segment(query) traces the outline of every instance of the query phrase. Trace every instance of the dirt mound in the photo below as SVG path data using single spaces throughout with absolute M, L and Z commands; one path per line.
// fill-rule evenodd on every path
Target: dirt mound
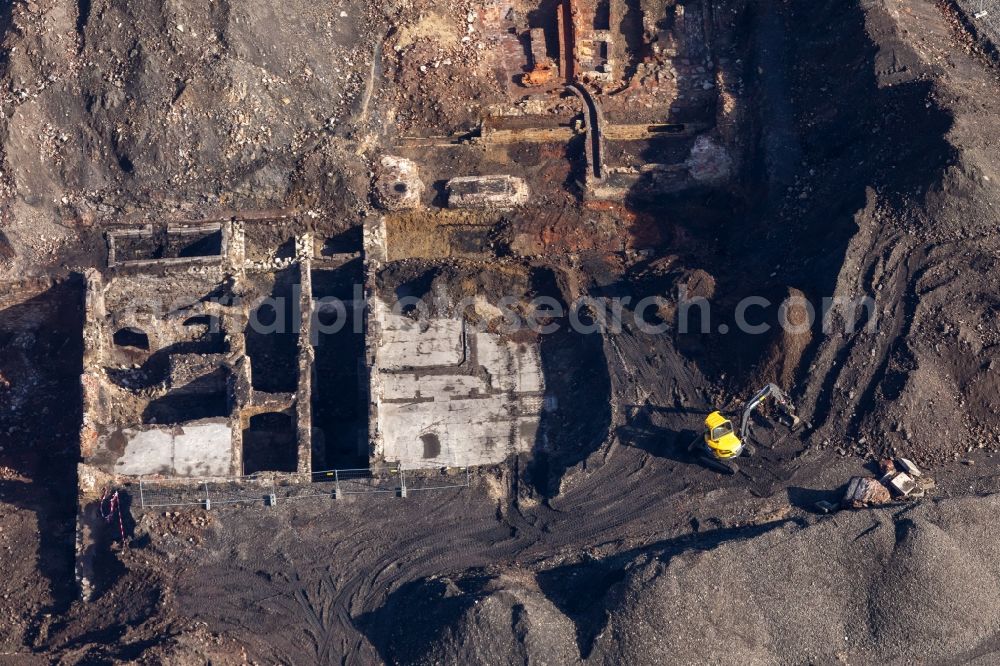
M 797 289 L 789 288 L 787 297 L 783 300 L 778 313 L 779 326 L 773 340 L 765 354 L 756 373 L 758 379 L 754 385 L 764 385 L 769 382 L 775 382 L 784 388 L 794 386 L 802 360 L 813 339 L 813 333 L 810 322 L 810 311 L 811 305 L 803 292 Z
M 573 625 L 538 588 L 530 573 L 489 580 L 474 578 L 455 581 L 443 578 L 404 587 L 384 609 L 364 619 L 371 639 L 387 662 L 431 664 L 448 663 L 531 663 L 568 664 L 578 661 Z
M 404 587 L 382 608 L 364 619 L 371 640 L 391 663 L 664 663 L 868 663 L 893 659 L 934 660 L 995 654 L 992 642 L 1000 616 L 995 600 L 1000 592 L 1000 545 L 992 535 L 991 518 L 1000 508 L 1000 495 L 925 504 L 908 509 L 842 513 L 813 522 L 783 521 L 735 530 L 719 530 L 717 547 L 705 550 L 672 544 L 644 548 L 630 558 L 610 560 L 598 576 L 593 562 L 576 565 L 580 571 L 541 571 L 534 582 L 523 568 L 514 575 L 437 579 Z M 620 579 L 602 594 L 600 579 Z M 603 609 L 604 621 L 591 626 Z
M 975 448 L 993 448 L 1000 439 L 987 369 L 997 353 L 995 289 L 984 282 L 1000 248 L 994 223 L 998 189 L 983 141 L 996 116 L 984 110 L 983 99 L 996 93 L 995 70 L 953 45 L 961 37 L 935 2 L 919 2 L 902 12 L 877 5 L 860 12 L 849 4 L 825 3 L 818 12 L 813 4 L 793 3 L 792 18 L 805 30 L 822 20 L 826 37 L 797 44 L 799 61 L 824 60 L 821 75 L 803 70 L 796 85 L 811 92 L 802 106 L 801 127 L 811 178 L 796 203 L 804 231 L 788 249 L 808 256 L 809 273 L 833 277 L 816 296 L 853 300 L 849 308 L 839 307 L 806 355 L 801 378 L 804 412 L 820 428 L 815 438 L 873 458 L 897 452 L 930 465 L 962 457 Z M 851 109 L 831 115 L 822 106 L 835 89 L 842 99 L 858 97 Z M 874 51 L 830 48 L 853 34 Z M 944 52 L 955 66 L 940 68 Z M 830 258 L 837 258 L 836 270 L 828 272 Z M 895 120 L 906 117 L 906 130 Z
M 988 517 L 1000 507 L 1000 496 L 922 506 L 909 512 L 844 513 L 804 529 L 790 523 L 751 541 L 733 541 L 709 552 L 696 552 L 638 567 L 611 596 L 608 605 L 609 626 L 594 649 L 604 663 L 657 663 L 667 653 L 677 662 L 815 663 L 843 660 L 849 663 L 905 658 L 932 661 L 956 656 L 993 638 L 1000 616 L 995 600 L 1000 579 L 1000 545 L 991 535 Z

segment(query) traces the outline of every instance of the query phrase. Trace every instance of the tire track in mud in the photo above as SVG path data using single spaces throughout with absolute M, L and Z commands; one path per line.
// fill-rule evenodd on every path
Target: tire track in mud
M 810 375 L 823 377 L 823 381 L 815 385 L 812 418 L 819 421 L 817 428 L 831 438 L 850 437 L 857 434 L 866 415 L 876 404 L 878 393 L 885 383 L 892 360 L 910 335 L 915 312 L 919 302 L 916 286 L 923 272 L 927 257 L 927 248 L 903 242 L 897 238 L 883 240 L 881 255 L 874 254 L 876 249 L 871 246 L 866 254 L 872 257 L 859 272 L 865 276 L 849 293 L 873 294 L 874 311 L 870 320 L 858 319 L 854 324 L 855 330 L 827 338 L 825 346 L 810 369 Z
M 498 554 L 515 552 L 521 540 L 493 543 L 481 538 L 498 524 L 492 511 L 473 517 L 463 507 L 472 491 L 462 490 L 446 500 L 437 495 L 416 503 L 409 499 L 393 516 L 375 517 L 366 523 L 362 501 L 351 507 L 351 523 L 346 530 L 329 530 L 330 543 L 305 542 L 284 534 L 274 544 L 297 544 L 293 552 L 272 551 L 267 557 L 232 562 L 230 551 L 218 551 L 217 562 L 201 569 L 189 569 L 192 579 L 181 587 L 182 606 L 194 616 L 241 633 L 264 654 L 270 654 L 277 660 L 293 658 L 294 663 L 332 663 L 338 655 L 370 660 L 377 657 L 366 639 L 355 627 L 354 618 L 383 602 L 386 596 L 404 582 L 450 570 L 459 571 L 492 563 Z M 287 630 L 278 631 L 269 626 L 249 628 L 243 620 L 247 613 L 281 619 Z M 226 522 L 240 522 L 254 518 L 242 511 L 224 513 Z M 301 532 L 321 533 L 313 519 Z M 255 590 L 258 594 L 248 595 L 245 590 Z M 234 525 L 224 529 L 242 531 Z M 241 597 L 252 599 L 239 603 Z
M 881 362 L 863 386 L 848 424 L 848 432 L 857 432 L 862 420 L 874 407 L 877 392 L 884 386 L 893 356 L 906 341 L 910 335 L 919 298 L 916 292 L 916 286 L 925 269 L 926 249 L 919 249 L 907 252 L 897 265 L 897 269 L 891 279 L 893 289 L 890 295 L 891 301 L 894 305 L 891 325 L 881 350 Z
M 329 542 L 304 541 L 292 535 L 320 532 L 322 513 L 284 531 L 270 546 L 259 547 L 249 559 L 235 561 L 230 550 L 218 550 L 213 565 L 188 569 L 189 581 L 177 590 L 183 607 L 195 617 L 233 632 L 276 661 L 291 660 L 295 663 L 371 662 L 381 657 L 357 624 L 357 618 L 382 606 L 393 592 L 409 582 L 444 575 L 461 575 L 471 570 L 498 571 L 512 566 L 533 564 L 568 549 L 574 552 L 639 535 L 654 541 L 677 520 L 685 495 L 664 497 L 663 485 L 655 481 L 662 472 L 649 472 L 641 484 L 629 482 L 638 458 L 632 451 L 595 471 L 578 489 L 570 490 L 557 508 L 539 507 L 530 511 L 511 506 L 506 517 L 498 518 L 491 502 L 479 488 L 462 489 L 446 499 L 411 501 L 367 519 L 363 502 L 353 502 L 344 530 L 329 529 Z M 254 519 L 249 510 L 227 510 L 222 521 L 233 523 Z M 287 553 L 277 549 L 279 544 L 295 544 Z M 239 527 L 227 524 L 225 531 L 240 531 Z M 616 484 L 622 491 L 608 493 Z
M 280 519 L 295 526 L 281 527 L 270 557 L 249 556 L 236 573 L 226 557 L 198 574 L 203 584 L 233 590 L 260 588 L 262 579 L 253 570 L 284 572 L 265 582 L 266 593 L 257 601 L 220 611 L 211 604 L 199 614 L 204 620 L 221 613 L 223 626 L 239 627 L 240 636 L 277 660 L 292 658 L 295 663 L 374 662 L 382 658 L 359 620 L 382 608 L 402 586 L 417 581 L 480 571 L 492 577 L 510 569 L 530 570 L 554 558 L 574 560 L 588 549 L 652 543 L 689 528 L 692 486 L 745 494 L 745 484 L 740 479 L 722 478 L 697 466 L 621 442 L 613 429 L 602 445 L 566 473 L 561 494 L 536 505 L 526 504 L 517 491 L 521 476 L 516 468 L 508 473 L 505 500 L 489 499 L 483 483 L 445 495 L 436 494 L 402 500 L 360 498 L 336 505 L 336 521 L 323 532 L 331 514 L 314 507 L 295 507 Z M 607 337 L 604 350 L 617 357 L 611 379 L 612 404 L 639 402 L 668 408 L 652 437 L 673 447 L 678 432 L 691 427 L 694 412 L 705 407 L 696 369 L 671 347 L 670 339 L 629 333 Z M 251 631 L 238 619 L 257 608 L 280 618 L 289 633 L 275 642 L 273 629 Z M 616 414 L 612 429 L 624 421 Z M 252 516 L 228 514 L 238 521 Z
M 367 643 L 357 631 L 352 618 L 367 610 L 365 601 L 373 595 L 381 598 L 388 594 L 401 579 L 409 579 L 404 573 L 413 570 L 412 576 L 419 577 L 433 571 L 427 567 L 434 562 L 445 566 L 451 556 L 447 543 L 440 540 L 436 534 L 418 534 L 410 538 L 401 538 L 389 548 L 371 548 L 367 546 L 351 554 L 349 561 L 358 562 L 364 561 L 364 554 L 373 553 L 376 557 L 339 585 L 331 596 L 330 602 L 336 610 L 334 624 L 328 629 L 326 645 L 332 642 L 333 636 L 339 636 L 341 655 L 354 654 L 359 657 L 370 649 Z M 426 517 L 433 518 L 445 510 L 445 504 L 441 504 Z M 463 530 L 451 527 L 447 531 L 450 536 L 460 536 Z M 328 663 L 328 655 L 319 654 L 317 663 Z M 411 558 L 411 553 L 421 553 L 415 558 Z M 356 640 L 350 640 L 351 635 L 356 635 Z

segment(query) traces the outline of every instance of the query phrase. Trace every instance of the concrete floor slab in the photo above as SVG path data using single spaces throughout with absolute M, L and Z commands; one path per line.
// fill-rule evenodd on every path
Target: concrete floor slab
M 140 430 L 130 429 L 122 431 L 127 440 L 124 451 L 114 465 L 115 474 L 142 475 L 158 474 L 183 477 L 206 476 L 224 476 L 232 474 L 232 432 L 228 423 L 222 420 L 167 427 L 159 427 Z
M 513 453 L 530 451 L 535 447 L 540 416 L 544 405 L 544 383 L 538 345 L 531 343 L 516 343 L 485 332 L 467 332 L 462 320 L 441 318 L 404 326 L 383 308 L 379 311 L 390 318 L 388 325 L 382 327 L 383 338 L 377 352 L 376 428 L 380 438 L 381 452 L 385 460 L 410 468 L 449 466 L 463 467 L 498 463 Z
M 380 416 L 384 429 L 389 435 L 386 439 L 386 458 L 410 468 L 450 466 L 459 467 L 494 464 L 503 460 L 514 452 L 532 450 L 538 419 L 526 419 L 512 418 L 509 401 L 502 396 L 493 396 L 479 399 L 434 401 L 427 403 L 385 403 Z M 522 421 L 532 425 L 522 428 Z
M 504 341 L 498 336 L 483 332 L 476 333 L 477 355 L 479 365 L 492 371 L 490 375 L 496 383 L 496 388 L 502 391 L 531 392 L 543 391 L 544 383 L 542 376 L 540 354 L 538 345 Z
M 490 391 L 490 384 L 482 378 L 469 375 L 440 375 L 420 376 L 416 374 L 399 374 L 393 376 L 393 381 L 386 383 L 384 387 L 383 399 L 409 401 L 416 399 L 424 400 L 433 399 L 443 400 L 487 395 Z
M 383 306 L 381 326 L 380 366 L 387 369 L 395 369 L 458 366 L 463 360 L 464 334 L 462 322 L 458 320 L 446 319 L 436 319 L 420 322 L 401 315 L 393 314 Z

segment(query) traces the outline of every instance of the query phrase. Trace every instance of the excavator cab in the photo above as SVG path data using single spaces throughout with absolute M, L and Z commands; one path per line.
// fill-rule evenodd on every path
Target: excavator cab
M 728 459 L 737 457 L 743 451 L 743 445 L 739 437 L 735 434 L 731 421 L 718 411 L 714 411 L 705 418 L 705 429 L 704 440 L 711 453 L 718 459 Z

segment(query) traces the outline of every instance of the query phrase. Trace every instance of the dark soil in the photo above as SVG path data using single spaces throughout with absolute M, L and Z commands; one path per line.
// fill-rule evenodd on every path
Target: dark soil
M 532 173 L 556 177 L 549 247 L 520 259 L 510 234 L 540 224 L 533 214 L 499 216 L 478 258 L 392 261 L 376 278 L 380 293 L 431 298 L 432 313 L 448 314 L 453 298 L 551 295 L 567 304 L 582 295 L 664 299 L 644 320 L 667 328 L 645 333 L 630 315 L 621 330 L 583 336 L 567 330 L 540 339 L 545 378 L 560 407 L 546 417 L 535 452 L 473 473 L 471 487 L 407 497 L 326 498 L 268 507 L 142 511 L 126 501 L 131 545 L 123 547 L 109 526 L 93 602 L 76 602 L 73 569 L 82 341 L 82 269 L 103 264 L 105 226 L 255 214 L 262 222 L 248 225 L 248 254 L 265 256 L 307 227 L 326 240 L 326 256 L 357 245 L 357 228 L 373 211 L 368 198 L 372 159 L 402 134 L 464 132 L 507 87 L 491 68 L 493 44 L 460 41 L 470 4 L 220 0 L 210 3 L 34 0 L 0 4 L 0 276 L 15 282 L 0 312 L 0 546 L 6 574 L 0 582 L 0 654 L 70 663 L 571 663 L 744 662 L 996 661 L 1000 575 L 991 527 L 1000 483 L 1000 332 L 997 137 L 998 75 L 988 39 L 951 2 L 826 0 L 716 3 L 732 15 L 749 107 L 738 143 L 744 159 L 735 187 L 654 198 L 635 191 L 615 242 L 580 241 L 602 218 L 561 188 L 571 156 L 520 149 Z M 789 388 L 808 426 L 788 437 L 757 426 L 767 444 L 732 477 L 693 464 L 686 451 L 709 408 L 733 406 L 768 380 Z M 335 398 L 316 409 L 317 459 L 338 467 L 358 458 L 351 445 L 364 435 L 365 399 L 344 388 L 356 386 L 363 340 L 348 334 L 317 350 L 320 394 Z M 819 517 L 814 502 L 837 497 L 843 484 L 888 454 L 911 457 L 938 480 L 932 500 Z M 869 299 L 872 305 L 850 331 L 838 317 L 797 334 L 748 335 L 734 327 L 737 303 L 753 294 L 772 302 L 754 316 L 773 326 L 782 300 L 799 294 L 820 310 L 824 298 Z M 296 383 L 287 338 L 250 338 L 256 389 L 283 391 Z M 711 303 L 706 333 L 679 332 L 680 288 Z M 342 294 L 352 279 L 315 274 L 316 296 Z M 286 293 L 294 278 L 282 275 L 260 293 Z M 38 288 L 30 276 L 59 278 Z

